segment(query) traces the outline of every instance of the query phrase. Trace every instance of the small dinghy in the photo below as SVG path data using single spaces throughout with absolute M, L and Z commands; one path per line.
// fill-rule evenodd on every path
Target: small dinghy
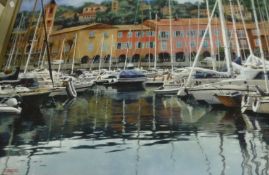
M 22 109 L 21 108 L 20 106 L 19 108 L 19 103 L 17 99 L 15 98 L 10 98 L 6 99 L 2 99 L 2 101 L 0 103 L 0 113 L 18 114 L 20 114 Z

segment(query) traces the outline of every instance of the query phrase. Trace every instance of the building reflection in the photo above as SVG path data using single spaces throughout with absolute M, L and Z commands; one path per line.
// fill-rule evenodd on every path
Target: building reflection
M 169 145 L 171 163 L 176 164 L 178 159 L 177 155 L 179 143 L 189 142 L 197 145 L 205 165 L 207 174 L 213 174 L 216 161 L 221 167 L 218 168 L 219 174 L 229 174 L 229 165 L 231 160 L 232 148 L 237 148 L 240 156 L 238 159 L 240 162 L 242 174 L 265 174 L 269 171 L 268 160 L 269 120 L 265 117 L 260 117 L 248 115 L 242 115 L 238 111 L 217 109 L 217 110 L 207 106 L 200 106 L 187 104 L 173 96 L 160 98 L 150 94 L 136 94 L 132 95 L 122 93 L 118 96 L 109 96 L 97 94 L 82 97 L 65 103 L 59 102 L 52 108 L 43 108 L 39 112 L 29 113 L 19 118 L 9 117 L 0 117 L 0 157 L 7 158 L 11 151 L 13 156 L 27 156 L 28 172 L 30 172 L 31 158 L 33 156 L 65 154 L 66 149 L 93 149 L 118 146 L 108 153 L 123 151 L 130 149 L 134 149 L 136 153 L 136 170 L 138 175 L 141 163 L 142 149 L 158 146 Z M 215 153 L 208 149 L 208 144 L 213 140 Z M 63 144 L 67 142 L 74 143 L 84 142 L 81 144 Z M 131 146 L 126 143 L 131 141 L 135 143 Z M 56 151 L 55 148 L 63 148 Z M 215 158 L 211 157 L 213 153 Z M 233 143 L 233 147 L 229 146 Z

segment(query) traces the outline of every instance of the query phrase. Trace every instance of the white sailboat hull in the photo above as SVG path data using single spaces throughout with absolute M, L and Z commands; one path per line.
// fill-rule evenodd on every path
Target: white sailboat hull
M 0 104 L 0 113 L 4 113 L 15 114 L 20 114 L 22 109 L 19 107 L 11 107 L 4 104 Z
M 269 114 L 269 97 L 257 97 L 253 100 L 252 104 L 252 108 L 253 112 L 263 114 Z

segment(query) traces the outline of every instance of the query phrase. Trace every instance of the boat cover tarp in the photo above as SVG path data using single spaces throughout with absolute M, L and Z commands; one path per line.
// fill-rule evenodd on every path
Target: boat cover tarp
M 134 70 L 125 70 L 121 72 L 120 71 L 119 78 L 134 78 L 145 77 L 145 75 L 141 72 Z

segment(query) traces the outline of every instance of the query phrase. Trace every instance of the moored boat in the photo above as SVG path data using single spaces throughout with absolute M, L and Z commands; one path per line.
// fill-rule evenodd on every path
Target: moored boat
M 217 94 L 215 95 L 222 104 L 223 105 L 226 107 L 231 108 L 236 108 L 241 106 L 241 102 L 242 96 L 240 93 L 236 92 L 235 93 L 227 94 Z

